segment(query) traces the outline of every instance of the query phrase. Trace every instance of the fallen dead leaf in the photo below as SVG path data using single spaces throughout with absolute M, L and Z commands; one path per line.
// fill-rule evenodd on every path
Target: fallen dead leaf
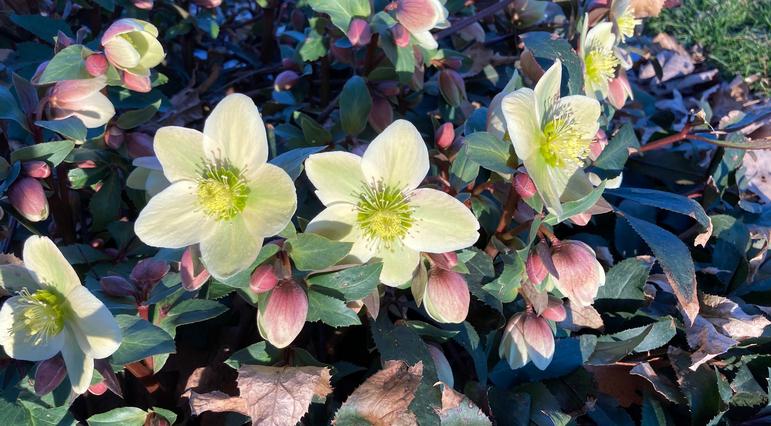
M 439 411 L 440 420 L 445 423 L 468 425 L 490 425 L 492 424 L 488 417 L 484 414 L 480 408 L 464 395 L 455 391 L 453 388 L 442 383 L 441 409 Z
M 656 391 L 670 401 L 677 404 L 684 403 L 684 399 L 682 395 L 673 383 L 665 376 L 658 374 L 648 362 L 642 362 L 632 368 L 629 372 L 630 374 L 637 375 L 646 379 L 653 387 Z
M 574 306 L 568 300 L 565 306 L 566 308 L 567 316 L 565 320 L 559 323 L 560 327 L 573 331 L 577 331 L 583 328 L 600 329 L 605 326 L 599 313 L 591 306 L 584 307 Z

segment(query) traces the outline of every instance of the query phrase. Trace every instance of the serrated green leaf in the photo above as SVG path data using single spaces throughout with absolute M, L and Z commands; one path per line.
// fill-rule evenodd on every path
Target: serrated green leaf
M 123 337 L 121 345 L 118 349 L 112 356 L 111 362 L 115 365 L 124 365 L 133 362 L 155 355 L 175 352 L 175 346 L 173 338 L 164 330 L 152 324 L 146 320 L 134 316 L 124 315 L 117 315 L 116 319 L 121 329 Z
M 143 426 L 148 413 L 140 408 L 134 407 L 119 407 L 104 413 L 97 414 L 90 417 L 86 420 L 89 426 Z
M 75 145 L 72 141 L 52 141 L 19 148 L 11 153 L 11 162 L 34 160 L 43 160 L 49 163 L 53 166 L 59 165 L 70 153 L 73 149 Z
M 308 3 L 315 12 L 328 14 L 333 24 L 340 29 L 343 33 L 347 33 L 350 22 L 354 17 L 359 17 L 368 18 L 371 13 L 371 9 L 369 0 L 309 0 Z
M 605 284 L 599 288 L 596 299 L 619 299 L 644 300 L 644 295 L 642 289 L 648 277 L 652 264 L 638 258 L 629 258 L 623 260 L 612 267 L 606 274 Z
M 177 304 L 169 310 L 164 318 L 160 321 L 159 326 L 167 332 L 173 337 L 175 336 L 177 327 L 207 320 L 218 316 L 227 311 L 227 307 L 213 300 L 197 299 L 188 299 Z
M 46 84 L 66 80 L 78 80 L 92 78 L 85 69 L 84 52 L 85 46 L 75 44 L 67 47 L 58 52 L 50 61 L 41 75 L 39 80 L 39 84 Z
M 141 109 L 127 111 L 120 115 L 116 121 L 116 125 L 122 129 L 127 130 L 134 128 L 150 120 L 158 111 L 161 105 L 161 99 L 158 99 L 157 101 Z
M 356 314 L 341 300 L 310 289 L 308 292 L 308 302 L 309 306 L 306 321 L 311 322 L 320 321 L 333 327 L 339 327 L 362 324 Z
M 688 216 L 694 219 L 705 229 L 709 228 L 711 225 L 710 219 L 700 204 L 694 200 L 687 197 L 669 192 L 642 188 L 636 188 L 624 187 L 616 189 L 608 190 L 604 194 L 611 196 L 619 197 L 645 205 L 663 209 Z
M 333 241 L 319 235 L 310 233 L 302 233 L 286 240 L 285 245 L 289 254 L 297 269 L 304 271 L 320 270 L 334 265 L 344 258 L 349 252 L 353 244 L 346 242 Z
M 584 87 L 583 68 L 583 64 L 580 58 L 567 41 L 561 38 L 555 40 L 550 32 L 528 32 L 521 36 L 526 46 L 533 54 L 537 58 L 547 59 L 553 61 L 558 58 L 562 61 L 563 66 L 567 71 L 566 75 L 570 94 L 575 95 L 582 95 Z
M 379 278 L 382 267 L 382 262 L 364 265 L 347 268 L 341 271 L 334 272 L 318 275 L 313 275 L 305 279 L 310 287 L 323 287 L 326 293 L 332 292 L 336 296 L 338 296 L 346 301 L 350 301 L 362 299 L 372 293 L 380 282 Z

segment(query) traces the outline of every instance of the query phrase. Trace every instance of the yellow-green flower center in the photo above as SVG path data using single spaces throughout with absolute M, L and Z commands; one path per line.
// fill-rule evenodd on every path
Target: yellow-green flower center
M 227 166 L 206 166 L 198 182 L 197 191 L 198 201 L 206 214 L 218 220 L 230 220 L 242 212 L 245 207 L 250 190 L 240 170 Z
M 614 78 L 616 68 L 620 62 L 612 50 L 599 48 L 590 48 L 584 59 L 585 67 L 586 77 L 593 85 L 600 85 Z
M 622 37 L 621 36 L 622 41 L 626 38 L 634 35 L 634 30 L 637 22 L 636 21 L 632 7 L 630 4 L 619 17 L 618 15 L 616 22 Z
M 407 234 L 413 223 L 412 211 L 404 194 L 397 188 L 377 184 L 373 186 L 367 186 L 359 195 L 359 200 L 357 206 L 357 222 L 366 237 L 373 240 L 378 240 L 388 245 L 394 241 L 402 238 Z
M 591 141 L 584 138 L 571 114 L 568 112 L 558 114 L 550 119 L 544 126 L 542 130 L 542 140 L 539 148 L 540 152 L 546 163 L 553 167 L 559 168 L 578 165 L 583 158 L 588 154 L 589 146 Z
M 69 306 L 64 296 L 55 290 L 51 289 L 41 289 L 31 294 L 24 288 L 20 293 L 19 300 L 19 309 L 14 312 L 14 323 L 11 330 L 15 333 L 28 336 L 33 344 L 37 345 L 60 333 L 63 329 Z

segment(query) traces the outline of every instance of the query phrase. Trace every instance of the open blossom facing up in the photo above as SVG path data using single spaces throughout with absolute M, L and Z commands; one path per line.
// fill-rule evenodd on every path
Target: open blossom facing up
M 165 55 L 162 45 L 157 39 L 159 32 L 155 26 L 145 21 L 129 18 L 124 18 L 113 23 L 105 32 L 101 39 L 101 43 L 105 50 L 105 55 L 108 61 L 119 70 L 124 85 L 129 89 L 141 92 L 147 92 L 151 91 L 150 76 L 150 69 L 158 65 L 163 59 Z
M 315 153 L 305 162 L 306 172 L 316 189 L 316 194 L 326 208 L 307 225 L 307 231 L 318 233 L 332 239 L 354 243 L 347 260 L 364 263 L 374 258 L 384 262 L 380 280 L 389 286 L 398 286 L 410 280 L 419 261 L 421 252 L 440 253 L 458 250 L 471 246 L 478 238 L 479 223 L 470 210 L 454 197 L 434 189 L 417 189 L 429 171 L 428 151 L 417 129 L 409 121 L 397 120 L 372 141 L 362 156 L 344 152 Z
M 627 38 L 633 36 L 636 25 L 640 24 L 641 20 L 635 18 L 635 12 L 630 0 L 613 0 L 610 9 L 610 16 L 616 26 L 620 41 L 623 42 Z
M 560 197 L 565 190 L 572 175 L 581 167 L 583 159 L 588 155 L 590 145 L 599 127 L 600 105 L 596 100 L 586 96 L 577 95 L 560 98 L 560 88 L 562 77 L 561 61 L 557 60 L 544 74 L 533 89 L 521 88 L 505 96 L 502 102 L 502 111 L 505 119 L 507 132 L 513 144 L 516 153 L 523 163 L 546 205 L 552 211 L 561 212 Z
M 72 117 L 79 118 L 87 128 L 95 128 L 105 125 L 115 114 L 114 107 L 108 98 L 100 92 L 107 84 L 106 77 L 101 76 L 89 79 L 61 81 L 55 84 L 49 95 L 49 105 L 52 118 L 57 120 Z
M 437 42 L 433 37 L 430 30 L 434 28 L 445 28 L 450 25 L 447 20 L 448 12 L 442 3 L 438 0 L 397 0 L 395 11 L 396 18 L 403 27 L 407 29 L 414 39 L 422 46 L 428 49 L 435 49 L 439 46 Z
M 609 22 L 600 23 L 587 31 L 588 20 L 584 19 L 584 30 L 581 34 L 580 52 L 584 65 L 584 75 L 585 93 L 589 96 L 594 96 L 601 100 L 608 96 L 608 84 L 616 75 L 616 69 L 620 65 L 620 61 L 615 51 L 616 37 L 612 32 L 613 24 Z
M 232 94 L 223 99 L 214 109 L 206 121 L 203 132 L 179 127 L 162 127 L 155 135 L 154 148 L 170 186 L 153 197 L 141 212 L 135 224 L 135 230 L 138 237 L 147 244 L 158 247 L 181 248 L 200 243 L 201 256 L 206 268 L 215 278 L 224 279 L 247 268 L 256 258 L 265 237 L 277 234 L 288 224 L 296 208 L 296 194 L 293 181 L 282 168 L 267 163 L 268 151 L 266 131 L 258 110 L 250 98 L 240 94 Z
M 115 319 L 109 311 L 80 281 L 76 273 L 52 241 L 48 238 L 32 236 L 25 243 L 23 253 L 24 265 L 12 264 L 0 266 L 0 279 L 3 288 L 17 293 L 5 301 L 0 311 L 0 344 L 9 356 L 16 359 L 31 361 L 47 360 L 61 351 L 74 393 L 82 394 L 87 390 L 93 376 L 94 360 L 108 357 L 116 351 L 122 341 L 121 331 Z

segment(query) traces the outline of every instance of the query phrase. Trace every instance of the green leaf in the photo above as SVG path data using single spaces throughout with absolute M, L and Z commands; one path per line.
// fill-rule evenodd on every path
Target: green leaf
M 456 189 L 460 189 L 475 181 L 479 173 L 479 169 L 480 165 L 471 159 L 469 155 L 469 148 L 465 143 L 455 157 L 450 168 L 450 179 L 452 186 Z
M 69 117 L 61 120 L 43 121 L 36 121 L 35 125 L 51 130 L 68 139 L 79 142 L 85 142 L 87 135 L 87 129 L 81 120 L 75 117 Z
M 462 397 L 456 406 L 447 409 L 444 407 L 440 414 L 441 426 L 483 426 L 492 425 L 492 423 L 486 415 L 482 412 L 480 408 L 465 395 L 459 394 L 450 388 L 442 391 Z
M 652 250 L 663 270 L 671 287 L 689 322 L 692 323 L 699 311 L 699 305 L 696 292 L 696 281 L 694 264 L 687 246 L 676 236 L 668 231 L 646 221 L 634 217 L 625 213 L 621 214 Z
M 555 40 L 550 32 L 529 32 L 520 36 L 526 46 L 533 54 L 536 58 L 554 61 L 558 58 L 562 61 L 563 67 L 568 71 L 566 73 L 570 94 L 575 95 L 583 94 L 584 83 L 583 74 L 583 64 L 580 58 L 566 40 L 561 38 Z
M 188 299 L 177 304 L 167 312 L 166 316 L 160 321 L 159 326 L 173 337 L 176 335 L 176 330 L 178 326 L 204 321 L 218 316 L 227 311 L 227 307 L 213 300 L 197 299 Z
M 341 93 L 339 102 L 341 123 L 343 130 L 350 135 L 355 136 L 362 132 L 366 127 L 370 111 L 372 107 L 372 98 L 370 94 L 365 80 L 361 77 L 357 76 L 352 76 L 345 84 Z
M 516 157 L 512 152 L 513 148 L 511 143 L 501 140 L 486 132 L 476 132 L 464 137 L 465 145 L 468 146 L 468 155 L 471 160 L 489 170 L 504 174 L 510 174 L 514 173 Z
M 120 115 L 116 121 L 116 125 L 122 129 L 127 130 L 134 128 L 150 120 L 154 116 L 161 106 L 161 99 L 158 99 L 157 101 L 141 109 L 135 110 L 127 111 Z
M 614 265 L 606 274 L 605 284 L 599 288 L 596 299 L 619 299 L 644 300 L 644 295 L 642 289 L 648 277 L 652 265 L 650 263 L 638 258 L 628 258 Z
M 64 20 L 54 19 L 50 17 L 39 15 L 23 15 L 11 14 L 10 18 L 13 23 L 26 30 L 47 43 L 52 44 L 59 31 L 71 37 L 73 36 L 70 27 Z
M 39 84 L 46 84 L 66 80 L 78 80 L 92 78 L 85 69 L 84 54 L 85 46 L 75 44 L 67 47 L 58 52 L 51 60 L 46 67 L 39 79 Z
M 416 320 L 406 320 L 405 324 L 412 329 L 419 335 L 422 337 L 428 337 L 436 341 L 442 342 L 442 343 L 456 336 L 461 331 L 455 330 L 447 330 L 439 328 L 425 322 Z
M 653 328 L 652 324 L 643 329 L 640 333 L 633 337 L 625 340 L 616 340 L 611 337 L 606 341 L 598 341 L 592 354 L 587 361 L 587 364 L 594 365 L 609 365 L 615 363 L 634 351 L 635 348 L 643 342 Z
M 309 26 L 305 40 L 300 45 L 297 50 L 300 57 L 304 62 L 312 62 L 316 61 L 327 54 L 327 49 L 324 43 L 324 38 L 322 34 L 324 25 L 327 21 L 326 19 L 314 18 L 309 19 Z
M 307 157 L 324 149 L 324 147 L 309 147 L 294 149 L 277 156 L 270 161 L 270 163 L 282 168 L 293 180 L 297 179 L 303 170 L 303 164 Z
M 234 369 L 238 369 L 242 364 L 248 364 L 269 365 L 275 362 L 279 359 L 281 354 L 279 350 L 263 341 L 261 341 L 239 350 L 234 353 L 224 363 Z
M 309 306 L 306 321 L 311 322 L 320 321 L 333 327 L 339 327 L 362 324 L 358 317 L 342 300 L 331 297 L 311 289 L 308 292 L 308 299 Z
M 604 172 L 600 177 L 607 178 L 617 177 L 623 169 L 629 156 L 629 149 L 638 149 L 640 145 L 633 128 L 631 124 L 625 123 L 615 135 L 610 140 L 608 144 L 603 150 L 600 156 L 593 164 L 594 167 L 600 169 Z
M 89 426 L 143 426 L 148 413 L 140 408 L 134 407 L 120 407 L 107 412 L 94 415 L 88 418 L 87 422 Z
M 685 215 L 695 219 L 704 229 L 711 228 L 711 223 L 710 219 L 700 204 L 694 200 L 687 197 L 669 192 L 642 188 L 636 188 L 624 187 L 616 189 L 608 190 L 604 194 L 622 198 L 633 201 L 637 203 L 662 209 Z
M 320 270 L 334 265 L 344 258 L 349 252 L 353 243 L 333 241 L 319 235 L 310 233 L 302 233 L 286 240 L 285 246 L 297 269 L 303 271 Z
M 117 315 L 116 319 L 122 331 L 123 339 L 121 344 L 117 351 L 112 355 L 112 363 L 115 365 L 124 365 L 133 362 L 155 355 L 175 352 L 175 346 L 173 338 L 164 330 L 152 324 L 146 320 L 134 316 L 124 315 Z
M 343 270 L 319 275 L 313 275 L 307 278 L 306 281 L 310 287 L 323 287 L 325 293 L 330 293 L 347 301 L 359 300 L 371 294 L 377 287 L 379 283 L 379 278 L 382 268 L 382 263 L 373 263 L 364 265 L 347 268 Z
M 34 160 L 43 160 L 49 163 L 53 166 L 59 165 L 70 153 L 73 149 L 75 145 L 72 141 L 67 140 L 65 141 L 59 141 L 47 142 L 24 147 L 16 150 L 11 153 L 11 162 Z
M 598 338 L 598 342 L 606 342 L 622 340 L 629 340 L 638 336 L 650 326 L 650 330 L 647 335 L 638 345 L 634 347 L 633 351 L 639 353 L 653 350 L 663 346 L 671 340 L 676 334 L 676 329 L 674 319 L 670 316 L 664 316 L 651 325 L 632 328 L 607 336 L 602 336 Z
M 331 133 L 318 123 L 307 115 L 298 111 L 297 110 L 294 114 L 295 121 L 298 122 L 302 130 L 306 144 L 314 146 L 324 145 L 332 141 L 332 137 Z
M 525 271 L 525 265 L 523 260 L 517 252 L 502 255 L 504 267 L 500 275 L 494 280 L 482 287 L 483 289 L 491 294 L 503 303 L 509 303 L 516 299 L 520 287 L 523 274 Z
M 606 182 L 604 180 L 600 185 L 593 189 L 589 194 L 578 200 L 562 203 L 562 214 L 558 216 L 551 213 L 549 213 L 543 222 L 550 225 L 555 225 L 564 221 L 573 216 L 584 212 L 596 204 L 596 203 L 601 197 L 605 189 Z
M 371 13 L 370 0 L 309 0 L 308 3 L 315 12 L 328 14 L 333 24 L 340 29 L 343 33 L 347 33 L 350 22 L 354 17 L 359 17 L 368 18 Z
M 6 86 L 0 86 L 0 119 L 7 120 L 13 120 L 29 132 L 27 121 L 24 113 L 19 107 L 19 105 L 16 99 Z
M 89 210 L 92 214 L 93 222 L 91 228 L 93 230 L 102 230 L 111 222 L 118 219 L 120 214 L 122 184 L 118 176 L 114 174 L 105 180 L 97 192 L 91 198 L 89 205 Z

